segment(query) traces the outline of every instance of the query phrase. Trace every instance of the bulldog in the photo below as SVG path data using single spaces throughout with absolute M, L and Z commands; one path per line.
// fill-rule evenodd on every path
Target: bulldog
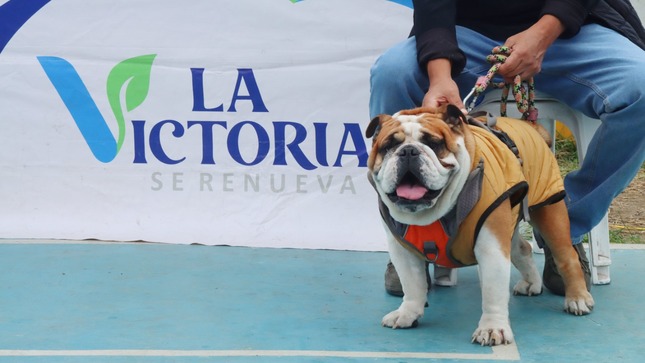
M 447 105 L 436 109 L 422 108 L 401 111 L 393 115 L 380 115 L 371 120 L 365 135 L 373 141 L 368 161 L 368 178 L 378 193 L 380 210 L 387 236 L 390 258 L 398 273 L 404 294 L 400 307 L 384 316 L 381 325 L 393 328 L 407 328 L 416 326 L 427 304 L 426 262 L 450 268 L 478 265 L 482 298 L 482 315 L 472 337 L 472 342 L 487 345 L 510 344 L 514 339 L 508 313 L 511 262 L 521 273 L 521 279 L 513 288 L 513 294 L 531 296 L 542 293 L 542 280 L 533 260 L 530 244 L 519 237 L 516 224 L 522 217 L 528 220 L 552 251 L 556 265 L 565 283 L 564 310 L 575 315 L 590 314 L 595 302 L 587 289 L 580 264 L 570 238 L 568 216 L 564 201 L 564 189 L 555 158 L 534 123 L 509 118 L 467 117 L 455 106 Z

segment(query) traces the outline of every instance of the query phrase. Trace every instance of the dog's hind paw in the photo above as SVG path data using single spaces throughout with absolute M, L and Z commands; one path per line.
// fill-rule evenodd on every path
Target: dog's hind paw
M 400 308 L 389 313 L 383 317 L 382 322 L 382 326 L 389 327 L 394 329 L 401 328 L 413 328 L 418 326 L 418 319 L 422 316 L 419 314 L 407 311 L 401 312 Z
M 536 284 L 537 283 L 531 283 L 523 279 L 518 281 L 516 285 L 514 286 L 513 291 L 514 295 L 533 296 L 542 294 L 542 286 L 541 282 Z
M 585 291 L 585 293 L 580 296 L 571 297 L 567 296 L 564 303 L 564 310 L 571 314 L 580 316 L 590 314 L 593 309 L 594 303 L 593 296 L 592 298 L 591 294 Z

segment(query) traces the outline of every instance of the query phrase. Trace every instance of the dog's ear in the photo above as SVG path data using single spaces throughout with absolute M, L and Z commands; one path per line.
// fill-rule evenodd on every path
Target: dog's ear
M 365 134 L 367 138 L 371 138 L 377 135 L 380 129 L 381 123 L 385 120 L 390 118 L 390 116 L 383 114 L 382 114 L 373 118 L 370 122 L 366 130 Z
M 448 104 L 445 112 L 444 121 L 450 125 L 451 127 L 455 127 L 460 125 L 463 123 L 467 123 L 466 117 L 458 107 L 451 104 Z

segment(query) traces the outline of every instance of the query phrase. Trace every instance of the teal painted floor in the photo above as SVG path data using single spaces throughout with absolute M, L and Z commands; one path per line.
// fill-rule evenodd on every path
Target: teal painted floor
M 139 243 L 106 243 L 51 241 L 16 241 L 2 240 L 0 249 L 0 362 L 188 362 L 411 362 L 510 361 L 533 362 L 642 362 L 645 356 L 645 315 L 641 306 L 645 300 L 645 249 L 612 249 L 611 284 L 592 288 L 597 307 L 591 315 L 578 318 L 562 312 L 562 298 L 546 292 L 538 297 L 512 297 L 509 310 L 517 344 L 497 348 L 483 347 L 470 343 L 470 337 L 479 319 L 481 302 L 476 267 L 459 270 L 459 285 L 452 288 L 432 288 L 425 316 L 416 329 L 394 330 L 380 327 L 381 316 L 398 306 L 400 300 L 383 292 L 383 271 L 388 258 L 386 253 L 174 245 Z M 534 255 L 541 269 L 543 255 Z M 514 270 L 512 284 L 519 278 Z

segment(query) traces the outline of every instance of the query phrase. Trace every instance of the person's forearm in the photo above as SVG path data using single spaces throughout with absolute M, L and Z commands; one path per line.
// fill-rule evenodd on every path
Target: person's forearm
M 557 17 L 560 21 L 563 28 L 560 34 L 561 37 L 566 38 L 570 38 L 577 34 L 584 23 L 588 15 L 590 10 L 594 8 L 598 0 L 577 0 L 573 1 L 551 0 L 545 0 L 541 15 L 551 15 Z
M 556 17 L 552 15 L 546 14 L 539 19 L 531 28 L 531 30 L 535 31 L 547 46 L 551 44 L 564 32 L 565 28 L 562 22 Z
M 431 85 L 434 82 L 451 79 L 451 68 L 452 68 L 450 60 L 443 58 L 431 60 L 426 65 L 429 80 Z

